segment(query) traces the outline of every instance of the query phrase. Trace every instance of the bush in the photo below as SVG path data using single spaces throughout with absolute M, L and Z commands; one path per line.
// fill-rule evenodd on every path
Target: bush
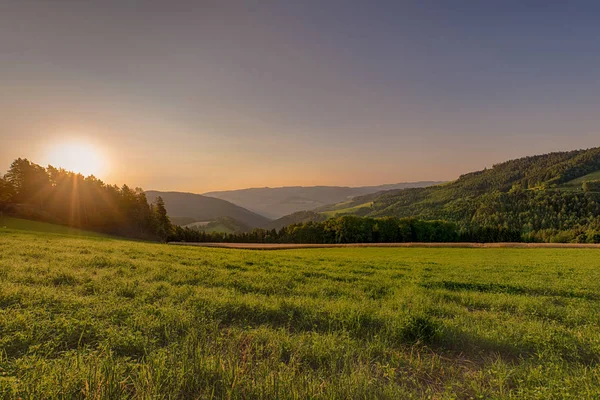
M 405 341 L 413 343 L 432 344 L 439 338 L 441 331 L 441 325 L 435 321 L 430 317 L 426 315 L 411 315 L 402 330 L 402 336 Z
M 592 181 L 587 181 L 582 184 L 582 189 L 586 192 L 600 192 L 600 180 L 594 180 Z

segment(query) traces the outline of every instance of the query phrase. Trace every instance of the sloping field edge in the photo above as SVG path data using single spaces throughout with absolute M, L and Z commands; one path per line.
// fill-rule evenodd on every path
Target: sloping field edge
M 600 244 L 559 243 L 364 243 L 342 244 L 274 244 L 252 243 L 207 243 L 185 242 L 169 242 L 170 245 L 193 246 L 204 247 L 221 248 L 255 250 L 275 250 L 298 249 L 321 248 L 341 248 L 374 247 L 383 247 L 387 248 L 392 247 L 403 248 L 410 247 L 433 248 L 551 248 L 593 248 L 600 249 Z

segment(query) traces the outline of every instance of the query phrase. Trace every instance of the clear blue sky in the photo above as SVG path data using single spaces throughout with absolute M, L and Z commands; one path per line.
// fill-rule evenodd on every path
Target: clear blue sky
M 44 164 L 50 146 L 77 140 L 93 144 L 111 166 L 100 174 L 107 182 L 157 189 L 181 190 L 198 192 L 254 186 L 312 185 L 364 185 L 421 180 L 447 180 L 510 158 L 600 145 L 600 2 L 569 1 L 265 1 L 53 1 L 7 0 L 0 3 L 0 171 L 19 155 Z

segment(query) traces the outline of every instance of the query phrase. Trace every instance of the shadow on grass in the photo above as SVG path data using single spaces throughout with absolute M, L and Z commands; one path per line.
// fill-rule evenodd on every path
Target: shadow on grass
M 600 300 L 600 294 L 588 292 L 581 292 L 548 288 L 534 288 L 507 284 L 489 283 L 472 283 L 452 281 L 440 281 L 436 282 L 426 282 L 419 284 L 423 287 L 429 289 L 443 289 L 453 291 L 472 291 L 484 293 L 495 293 L 514 294 L 532 296 L 549 296 L 573 298 L 580 298 L 588 300 Z

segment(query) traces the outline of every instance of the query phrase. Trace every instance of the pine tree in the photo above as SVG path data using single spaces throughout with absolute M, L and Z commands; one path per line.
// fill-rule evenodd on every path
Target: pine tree
M 156 226 L 156 232 L 159 237 L 164 241 L 168 239 L 170 235 L 172 230 L 172 226 L 166 210 L 165 203 L 161 196 L 158 196 L 153 206 L 154 217 Z
M 14 191 L 12 185 L 6 180 L 1 177 L 0 178 L 0 209 L 13 198 L 14 194 Z

